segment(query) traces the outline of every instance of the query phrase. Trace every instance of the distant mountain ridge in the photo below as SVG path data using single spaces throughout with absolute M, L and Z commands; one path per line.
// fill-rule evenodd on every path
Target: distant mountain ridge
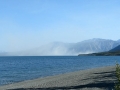
M 108 51 L 111 52 L 115 52 L 120 51 L 120 45 L 118 45 L 118 46 Z
M 120 56 L 120 45 L 119 45 L 114 48 L 108 51 L 95 53 L 85 54 L 80 54 L 77 56 Z
M 99 39 L 93 38 L 95 39 L 86 40 L 75 44 L 73 48 L 79 53 L 88 53 L 86 52 L 90 53 L 95 52 L 100 52 L 107 51 L 119 45 L 120 43 L 120 42 L 114 41 L 113 40 Z
M 4 54 L 10 56 L 8 55 L 17 56 L 49 56 L 53 55 L 52 56 L 56 55 L 58 56 L 62 55 L 60 56 L 65 55 L 74 55 L 83 54 L 94 53 L 108 51 L 114 48 L 119 45 L 120 45 L 120 41 L 119 40 L 117 41 L 107 39 L 103 39 L 96 38 L 92 39 L 91 39 L 76 43 L 71 43 L 55 42 L 51 43 L 41 46 L 40 47 L 25 51 L 10 53 Z M 0 55 L 5 55 L 3 54 L 1 54 Z

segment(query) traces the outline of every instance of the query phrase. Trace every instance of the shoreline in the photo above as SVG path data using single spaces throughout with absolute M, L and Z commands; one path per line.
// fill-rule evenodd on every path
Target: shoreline
M 115 66 L 106 66 L 108 67 L 104 67 L 92 69 L 82 70 L 69 73 L 63 74 L 53 76 L 43 77 L 45 78 L 40 78 L 32 80 L 28 80 L 21 82 L 16 83 L 8 85 L 0 86 L 0 90 L 29 90 L 27 89 L 32 90 L 59 90 L 57 89 L 62 90 L 70 90 L 68 89 L 77 90 L 112 90 L 114 87 L 114 85 L 116 81 L 115 70 Z

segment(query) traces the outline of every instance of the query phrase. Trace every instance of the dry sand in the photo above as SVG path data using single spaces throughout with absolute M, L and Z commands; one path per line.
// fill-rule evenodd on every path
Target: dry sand
M 115 71 L 115 67 L 111 66 L 109 67 L 105 67 L 93 69 L 83 70 L 75 72 L 63 74 L 61 75 L 51 76 L 43 78 L 33 79 L 35 80 L 29 80 L 13 84 L 2 86 L 1 85 L 0 90 L 113 90 L 115 82 L 116 82 Z

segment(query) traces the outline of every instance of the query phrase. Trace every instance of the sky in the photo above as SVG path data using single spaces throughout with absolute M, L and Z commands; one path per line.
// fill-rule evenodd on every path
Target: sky
M 89 39 L 95 38 L 99 38 L 116 40 L 120 39 L 119 34 L 120 36 L 120 0 L 0 0 L 0 51 L 4 52 L 5 51 L 10 51 L 8 52 L 25 50 L 37 47 L 48 43 L 57 41 L 60 42 L 70 43 L 74 43 Z

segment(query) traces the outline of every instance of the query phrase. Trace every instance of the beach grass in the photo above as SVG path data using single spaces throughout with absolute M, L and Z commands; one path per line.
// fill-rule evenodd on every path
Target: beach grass
M 117 63 L 116 66 L 116 74 L 117 80 L 117 84 L 115 84 L 115 90 L 120 90 L 120 64 Z

